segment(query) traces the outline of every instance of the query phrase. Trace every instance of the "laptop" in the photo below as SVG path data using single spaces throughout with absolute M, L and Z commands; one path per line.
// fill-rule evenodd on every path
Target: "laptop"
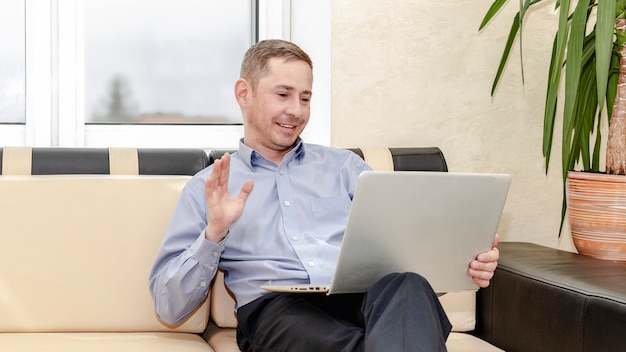
M 385 275 L 396 272 L 415 272 L 425 277 L 437 293 L 479 289 L 467 273 L 469 263 L 480 253 L 491 249 L 511 183 L 511 176 L 506 174 L 401 171 L 366 171 L 359 176 L 341 248 L 331 283 L 321 285 L 261 286 L 265 290 L 281 292 L 323 292 L 331 294 L 364 292 Z

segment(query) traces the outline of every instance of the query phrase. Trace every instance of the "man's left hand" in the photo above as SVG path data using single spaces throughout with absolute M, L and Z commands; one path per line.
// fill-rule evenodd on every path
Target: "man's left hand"
M 491 250 L 479 254 L 475 260 L 470 263 L 468 273 L 473 279 L 475 283 L 479 285 L 479 287 L 484 288 L 488 287 L 492 278 L 493 278 L 495 270 L 498 264 L 499 254 L 497 247 L 499 240 L 498 234 L 496 234 Z

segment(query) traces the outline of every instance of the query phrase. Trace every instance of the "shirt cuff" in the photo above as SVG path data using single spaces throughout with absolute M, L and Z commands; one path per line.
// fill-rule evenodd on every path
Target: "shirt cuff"
M 190 249 L 194 258 L 200 263 L 215 266 L 218 264 L 221 254 L 224 249 L 223 241 L 216 243 L 210 241 L 205 238 L 205 232 L 204 229 L 197 239 L 192 245 Z

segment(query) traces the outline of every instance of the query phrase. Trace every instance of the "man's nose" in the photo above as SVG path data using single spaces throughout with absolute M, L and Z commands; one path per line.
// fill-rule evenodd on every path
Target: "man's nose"
M 286 113 L 292 116 L 296 116 L 298 117 L 302 115 L 305 108 L 305 104 L 303 103 L 299 97 L 292 97 L 294 98 L 290 99 L 288 104 L 286 108 Z

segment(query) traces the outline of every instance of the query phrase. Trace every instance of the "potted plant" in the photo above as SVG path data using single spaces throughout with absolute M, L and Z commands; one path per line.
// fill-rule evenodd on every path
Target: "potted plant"
M 562 165 L 564 192 L 561 225 L 562 230 L 566 209 L 569 217 L 573 241 L 579 253 L 617 261 L 626 261 L 626 0 L 581 0 L 574 4 L 569 0 L 555 0 L 555 10 L 559 10 L 559 23 L 553 44 L 544 113 L 543 152 L 547 172 L 550 159 L 559 92 L 563 88 Z M 545 1 L 541 0 L 520 0 L 520 9 L 514 18 L 491 91 L 493 97 L 502 72 L 508 59 L 513 42 L 519 34 L 520 52 L 522 47 L 522 31 L 525 17 L 530 8 Z M 601 121 L 606 118 L 609 124 L 609 132 L 606 141 L 606 170 L 600 171 L 600 153 L 604 137 L 601 132 Z M 508 0 L 495 0 L 486 14 L 480 26 L 480 32 Z M 564 76 L 564 87 L 560 87 L 562 73 Z M 573 171 L 576 167 L 582 171 Z

